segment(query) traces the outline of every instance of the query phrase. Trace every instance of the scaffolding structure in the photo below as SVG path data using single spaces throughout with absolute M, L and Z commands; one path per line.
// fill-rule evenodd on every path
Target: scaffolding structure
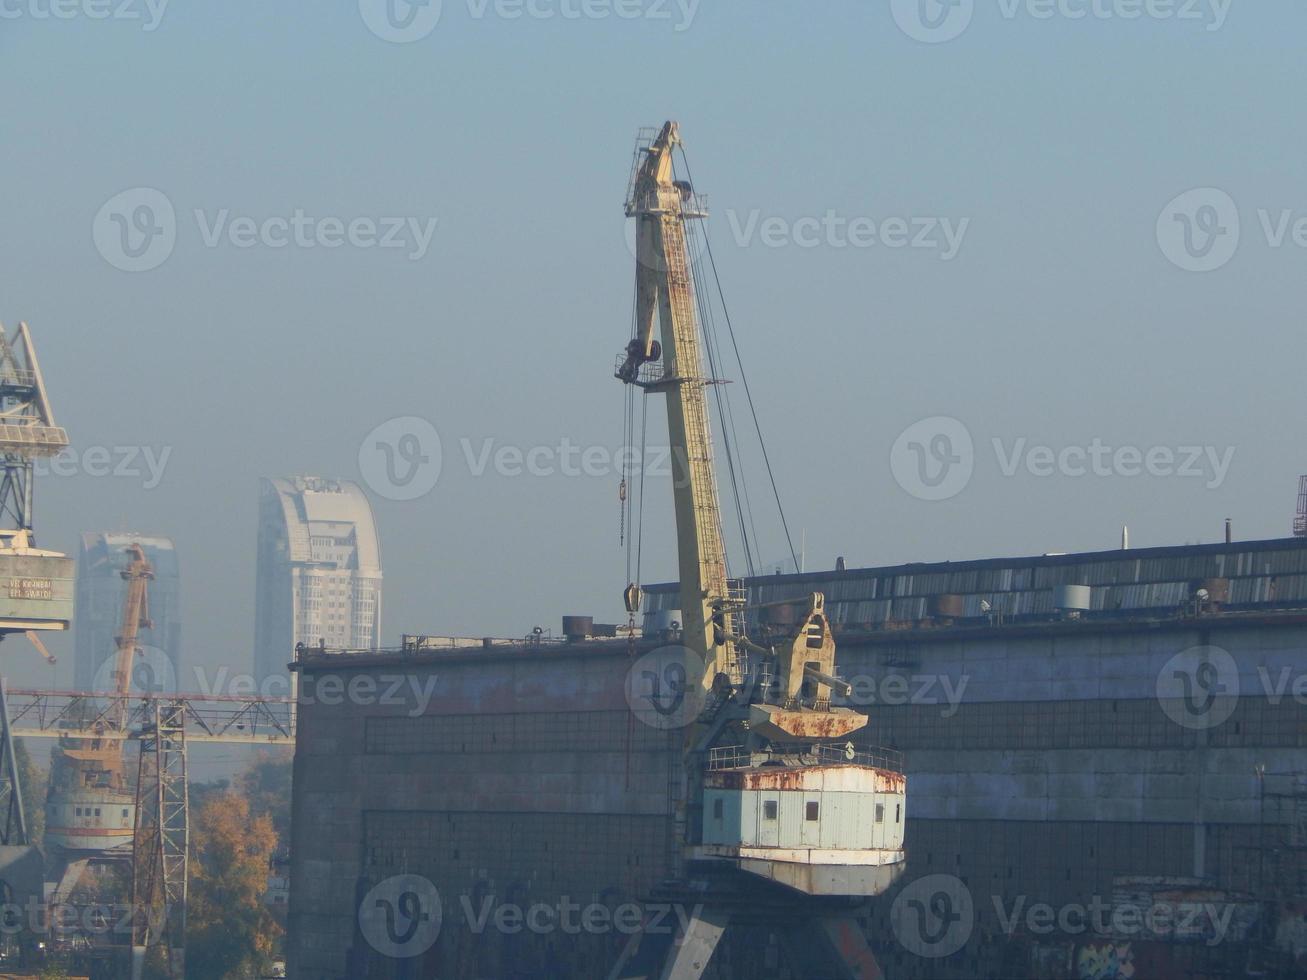
M 153 723 L 141 733 L 133 846 L 132 897 L 133 930 L 132 945 L 132 980 L 141 978 L 151 951 L 158 948 L 168 976 L 179 980 L 185 976 L 184 956 L 185 942 L 189 832 L 185 717 L 180 706 L 155 703 Z
M 1293 534 L 1297 537 L 1307 537 L 1307 475 L 1300 477 L 1297 509 L 1293 527 Z

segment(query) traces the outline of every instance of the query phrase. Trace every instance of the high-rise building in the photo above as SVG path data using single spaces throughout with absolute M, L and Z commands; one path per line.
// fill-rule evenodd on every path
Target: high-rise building
M 380 645 L 382 573 L 378 540 L 370 502 L 356 483 L 312 477 L 290 479 L 263 479 L 261 491 L 256 582 L 255 673 L 257 682 L 285 674 L 297 643 L 332 648 L 367 649 Z
M 132 544 L 140 544 L 155 574 L 149 589 L 149 615 L 154 628 L 140 631 L 138 653 L 133 662 L 132 685 L 136 690 L 170 693 L 191 687 L 181 681 L 181 602 L 179 565 L 174 544 L 170 538 L 130 532 L 90 532 L 83 534 L 77 567 L 74 657 L 74 685 L 77 690 L 110 690 L 114 684 L 113 674 L 126 585 L 121 575 L 129 560 L 125 550 Z

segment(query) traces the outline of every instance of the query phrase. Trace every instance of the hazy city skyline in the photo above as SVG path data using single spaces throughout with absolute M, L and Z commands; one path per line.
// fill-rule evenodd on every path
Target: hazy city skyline
M 679 118 L 694 179 L 715 212 L 707 225 L 793 530 L 806 535 L 808 567 L 985 557 L 1114 547 L 1126 523 L 1137 546 L 1218 540 L 1228 516 L 1239 539 L 1287 535 L 1304 454 L 1277 432 L 1301 331 L 1297 309 L 1300 133 L 1282 125 L 1294 82 L 1280 57 L 1307 24 L 1307 12 L 1286 3 L 1237 8 L 1218 20 L 1011 17 L 981 4 L 962 34 L 941 44 L 913 38 L 883 5 L 834 3 L 817 19 L 797 5 L 756 11 L 668 6 L 670 19 L 483 17 L 450 3 L 429 36 L 400 45 L 378 38 L 353 3 L 312 13 L 235 1 L 215 10 L 169 5 L 157 23 L 21 17 L 3 22 L 11 153 L 1 165 L 15 228 L 0 254 L 10 274 L 2 318 L 32 324 L 57 418 L 73 439 L 73 464 L 37 480 L 38 541 L 72 554 L 84 529 L 151 527 L 186 554 L 188 659 L 206 669 L 251 670 L 258 478 L 267 473 L 326 473 L 367 485 L 387 563 L 386 643 L 405 632 L 516 635 L 572 612 L 617 619 L 624 582 L 615 468 L 586 468 L 568 449 L 620 450 L 622 391 L 610 374 L 630 312 L 631 267 L 620 204 L 636 128 Z M 413 500 L 378 492 L 359 463 L 370 434 L 394 419 L 424 419 L 441 439 L 436 486 Z M 106 258 L 96 219 L 120 194 L 141 187 L 159 192 L 175 212 L 171 252 L 155 269 L 127 273 Z M 895 446 L 914 424 L 940 418 L 960 422 L 973 446 L 967 482 L 948 499 L 928 500 L 896 480 Z M 1237 208 L 1239 247 L 1209 272 L 1188 271 L 1169 253 L 1176 199 L 1202 188 L 1217 188 Z M 650 493 L 644 578 L 674 578 L 667 494 Z M 937 425 L 903 443 L 900 467 L 953 458 Z M 16 680 L 48 681 L 51 671 L 15 643 L 5 664 Z M 1201 197 L 1192 216 L 1215 216 L 1233 233 L 1224 198 Z M 765 561 L 787 554 L 773 519 L 761 527 Z M 676 47 L 675 69 L 653 87 L 643 70 Z M 791 82 L 795 69 L 823 76 L 821 101 Z M 71 643 L 54 636 L 64 683 L 71 682 Z M 1244 63 L 1241 73 L 1210 72 L 1215 57 Z M 805 478 L 813 458 L 831 475 L 818 486 Z M 1093 86 L 1066 64 L 1098 65 Z M 150 125 L 127 127 L 110 103 Z

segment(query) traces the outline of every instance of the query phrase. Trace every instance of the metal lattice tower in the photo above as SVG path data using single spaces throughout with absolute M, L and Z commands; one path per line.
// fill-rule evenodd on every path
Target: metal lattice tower
M 169 977 L 183 978 L 187 891 L 187 861 L 189 840 L 187 771 L 183 705 L 155 703 L 153 723 L 141 732 L 133 860 L 132 905 L 134 918 L 132 960 L 132 977 L 141 978 L 150 949 L 159 948 Z
M 3 466 L 3 474 L 0 478 L 0 528 L 31 532 L 33 517 L 33 459 L 56 455 L 70 444 L 66 432 L 55 423 L 27 325 L 21 322 L 12 340 L 5 336 L 0 326 L 0 462 Z
M 0 677 L 0 810 L 4 815 L 4 822 L 0 830 L 0 845 L 11 846 L 27 846 L 29 842 L 19 773 L 15 754 L 4 683 Z
M 1307 537 L 1307 476 L 1302 476 L 1300 479 L 1297 509 L 1293 529 L 1294 536 Z

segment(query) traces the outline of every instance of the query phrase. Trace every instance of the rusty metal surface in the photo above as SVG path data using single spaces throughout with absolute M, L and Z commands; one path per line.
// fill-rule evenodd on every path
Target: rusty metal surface
M 826 740 L 843 738 L 865 727 L 868 722 L 867 716 L 847 709 L 835 709 L 828 711 L 808 711 L 788 710 L 772 705 L 753 705 L 750 709 L 750 722 L 754 729 L 764 736 L 779 739 Z
M 856 765 L 831 765 L 825 766 L 796 768 L 772 767 L 716 771 L 705 774 L 705 786 L 712 789 L 751 790 L 853 791 L 889 794 L 900 794 L 905 791 L 906 781 L 904 774 L 890 770 Z

